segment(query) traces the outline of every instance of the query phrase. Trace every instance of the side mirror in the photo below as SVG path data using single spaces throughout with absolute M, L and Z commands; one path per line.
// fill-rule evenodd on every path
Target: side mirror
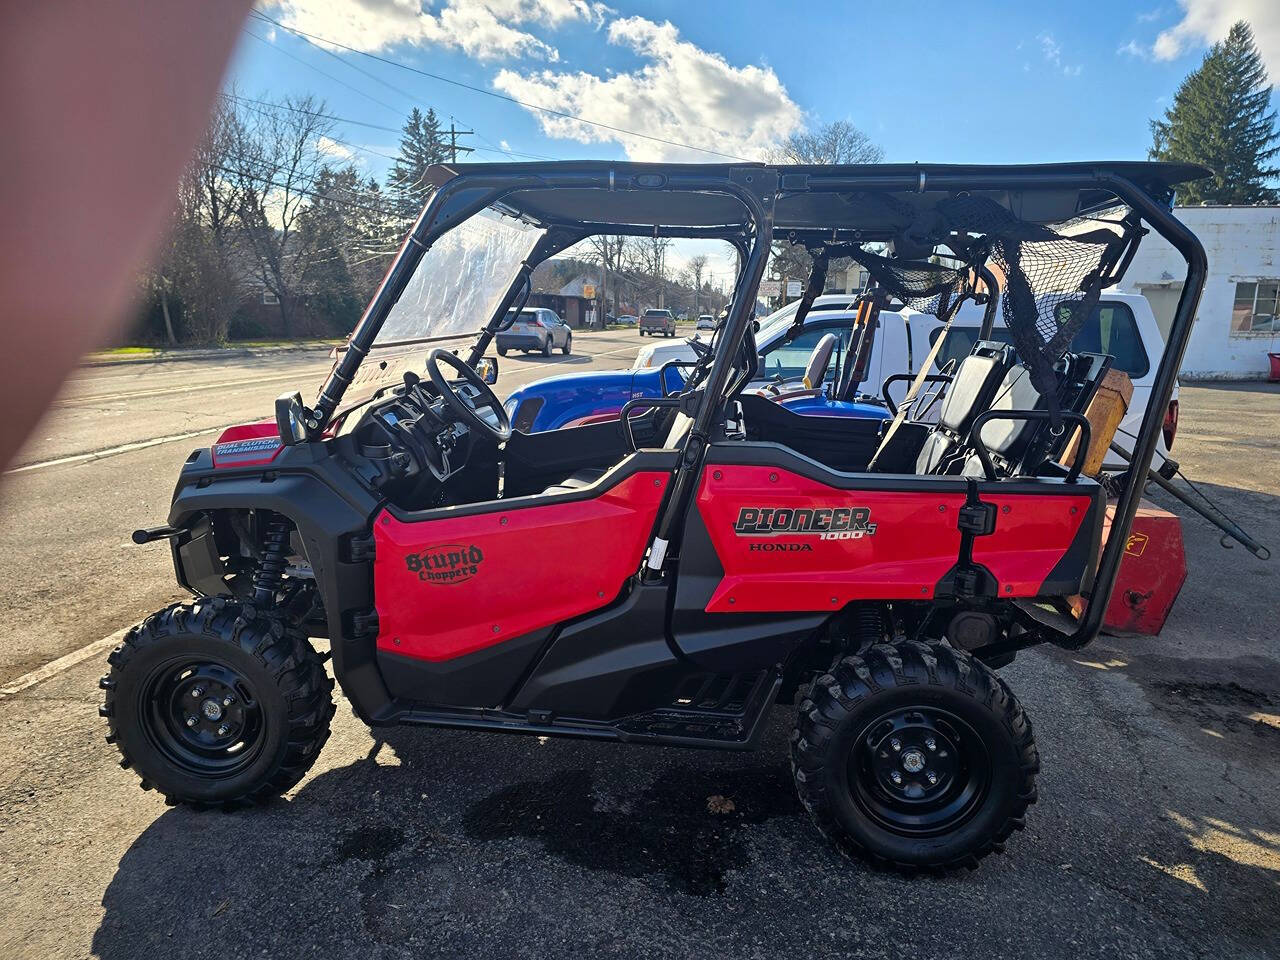
M 753 332 L 759 332 L 760 328 L 760 323 L 758 319 L 752 319 L 753 328 Z
M 477 363 L 475 368 L 476 372 L 486 384 L 492 384 L 496 383 L 498 376 L 498 362 L 496 358 L 490 357 L 482 357 Z
M 294 445 L 304 442 L 309 438 L 305 420 L 305 410 L 300 393 L 296 392 L 291 394 L 282 394 L 275 400 L 275 411 L 278 433 L 281 440 L 285 445 Z

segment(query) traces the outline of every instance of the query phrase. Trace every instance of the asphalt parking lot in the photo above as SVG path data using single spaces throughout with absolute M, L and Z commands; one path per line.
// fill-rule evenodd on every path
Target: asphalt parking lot
M 1218 546 L 1217 530 L 1194 517 L 1183 523 L 1191 574 L 1162 637 L 1102 640 L 1083 651 L 1031 650 L 1003 672 L 1030 712 L 1042 756 L 1039 799 L 1023 832 L 976 871 L 942 879 L 889 877 L 843 860 L 811 827 L 792 790 L 786 750 L 792 710 L 779 707 L 759 752 L 735 755 L 415 729 L 370 734 L 340 703 L 331 739 L 310 775 L 278 804 L 232 814 L 170 809 L 119 766 L 96 711 L 104 651 L 0 699 L 0 957 L 688 957 L 1276 957 L 1280 925 L 1280 583 L 1276 566 Z M 321 356 L 270 356 L 203 363 L 88 369 L 79 374 L 0 490 L 1 692 L 23 674 L 92 644 L 176 596 L 163 549 L 127 546 L 129 530 L 162 519 L 180 459 L 221 424 L 263 415 L 285 386 L 309 387 L 328 364 Z M 1265 544 L 1280 544 L 1280 387 L 1253 384 L 1184 386 L 1176 456 L 1192 477 Z M 628 365 L 634 332 L 574 341 L 586 359 L 567 367 L 539 357 L 503 359 L 504 386 L 571 369 Z

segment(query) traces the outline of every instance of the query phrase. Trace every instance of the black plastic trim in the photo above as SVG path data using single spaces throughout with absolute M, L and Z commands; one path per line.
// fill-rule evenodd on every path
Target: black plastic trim
M 650 472 L 670 472 L 679 463 L 679 452 L 672 450 L 644 449 L 629 455 L 591 485 L 551 494 L 536 494 L 418 511 L 404 510 L 392 504 L 387 504 L 386 511 L 402 522 L 422 522 L 434 520 L 488 514 L 543 506 L 592 500 L 637 473 Z

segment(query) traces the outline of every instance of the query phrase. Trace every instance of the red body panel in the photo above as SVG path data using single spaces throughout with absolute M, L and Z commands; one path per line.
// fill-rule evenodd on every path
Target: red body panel
M 378 648 L 435 662 L 458 657 L 555 624 L 606 605 L 639 568 L 669 478 L 665 472 L 645 472 L 632 475 L 592 499 L 513 509 L 495 504 L 491 513 L 406 523 L 385 512 L 375 521 L 374 597 L 379 620 Z
M 785 470 L 758 466 L 719 465 L 705 469 L 696 503 L 725 574 L 705 609 L 713 613 L 834 610 L 855 599 L 918 599 L 932 597 L 937 583 L 956 564 L 961 535 L 957 527 L 958 510 L 966 500 L 964 484 L 957 481 L 954 493 L 837 489 Z M 992 570 L 1001 596 L 1034 597 L 1051 570 L 1070 546 L 1091 505 L 1089 495 L 988 495 L 984 490 L 982 498 L 999 506 L 995 533 L 974 539 L 973 559 Z M 866 529 L 836 532 L 836 540 L 815 532 L 754 534 L 737 532 L 743 510 L 761 504 L 794 512 L 868 511 Z
M 263 421 L 257 423 L 237 425 L 225 429 L 212 447 L 213 467 L 246 466 L 264 465 L 273 461 L 283 448 L 275 421 Z

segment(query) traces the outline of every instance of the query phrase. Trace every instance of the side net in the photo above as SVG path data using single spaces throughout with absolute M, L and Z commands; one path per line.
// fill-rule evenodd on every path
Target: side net
M 1082 218 L 1051 226 L 1023 221 L 989 198 L 961 196 L 939 202 L 938 211 L 952 232 L 980 235 L 989 260 L 1003 276 L 1001 307 L 1003 319 L 1019 355 L 1029 368 L 1031 380 L 1048 402 L 1049 413 L 1056 422 L 1058 416 L 1056 364 L 1096 308 L 1101 290 L 1128 239 L 1122 232 L 1108 228 L 1087 229 L 1090 221 Z
M 1031 381 L 1045 398 L 1051 418 L 1058 423 L 1058 379 L 1053 368 L 1097 307 L 1099 295 L 1130 238 L 1126 230 L 1090 225 L 1097 221 L 1080 218 L 1051 226 L 1025 221 L 989 198 L 961 195 L 939 201 L 933 212 L 937 219 L 921 232 L 932 237 L 934 242 L 963 252 L 964 265 L 954 268 L 930 262 L 899 260 L 860 250 L 849 253 L 886 291 L 913 309 L 947 320 L 960 300 L 973 293 L 972 283 L 978 267 L 989 263 L 1000 274 L 1002 316 L 1020 358 L 1029 367 Z

